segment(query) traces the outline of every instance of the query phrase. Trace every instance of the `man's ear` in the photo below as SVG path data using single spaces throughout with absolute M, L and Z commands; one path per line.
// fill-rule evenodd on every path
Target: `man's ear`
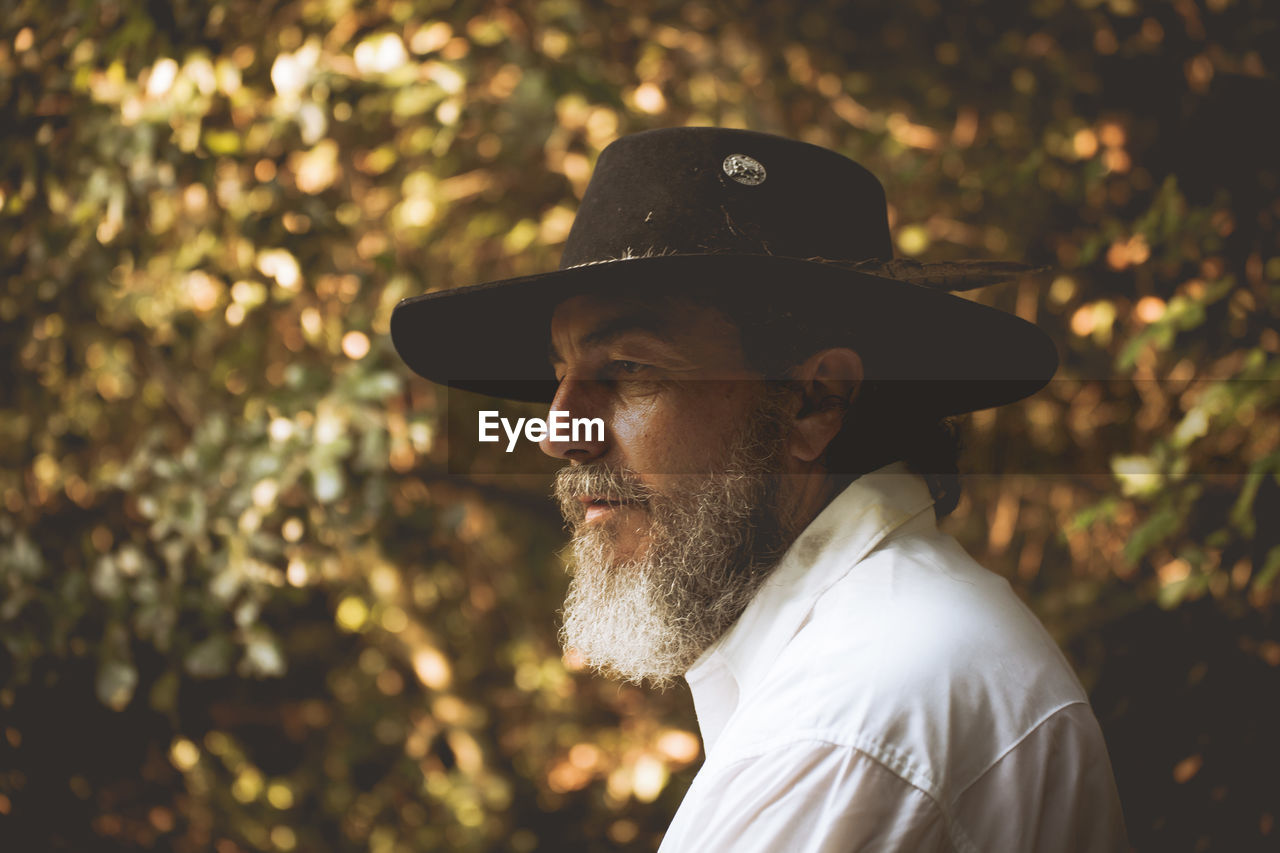
M 790 441 L 790 449 L 793 456 L 803 462 L 813 462 L 822 456 L 843 425 L 849 406 L 859 391 L 863 378 L 863 366 L 860 356 L 853 350 L 846 348 L 835 348 L 818 351 L 792 370 L 791 376 L 800 394 L 800 407 L 796 415 Z

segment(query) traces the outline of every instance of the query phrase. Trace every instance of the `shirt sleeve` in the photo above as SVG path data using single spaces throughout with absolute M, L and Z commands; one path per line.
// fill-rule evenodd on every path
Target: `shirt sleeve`
M 930 797 L 869 756 L 853 748 L 819 741 L 796 741 L 726 766 L 710 775 L 700 773 L 663 840 L 662 853 L 681 851 L 732 851 L 736 853 L 772 853 L 783 850 L 798 853 L 833 853 L 849 851 L 952 851 L 942 813 Z
M 1073 853 L 1079 851 L 1118 853 L 1129 851 L 1121 807 L 1105 742 L 1092 709 L 1085 703 L 1073 703 L 1053 713 L 956 797 L 955 816 L 963 830 L 981 850 L 1023 850 L 1050 853 Z
M 816 739 L 790 741 L 769 750 L 699 774 L 663 840 L 662 853 L 703 851 L 829 853 L 908 851 L 912 853 L 1006 851 L 1122 853 L 1129 850 L 1114 781 L 1100 730 L 1089 706 L 1081 703 L 1061 708 L 1025 736 L 968 785 L 945 800 L 910 783 L 884 763 L 857 748 Z

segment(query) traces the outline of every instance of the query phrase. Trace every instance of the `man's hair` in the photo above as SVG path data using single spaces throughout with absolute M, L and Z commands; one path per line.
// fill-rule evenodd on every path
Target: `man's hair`
M 840 485 L 899 459 L 924 478 L 935 500 L 934 509 L 939 520 L 956 508 L 961 491 L 958 463 L 961 439 L 958 420 L 930 414 L 919 389 L 910 382 L 877 380 L 873 372 L 865 380 L 845 416 L 842 428 L 828 446 L 823 462 Z M 747 364 L 772 379 L 782 381 L 792 369 L 820 350 L 843 347 L 857 350 L 857 345 L 839 316 L 824 316 L 819 312 L 798 313 L 782 300 L 766 295 L 725 294 L 721 289 L 696 287 L 679 295 L 721 311 L 738 327 Z

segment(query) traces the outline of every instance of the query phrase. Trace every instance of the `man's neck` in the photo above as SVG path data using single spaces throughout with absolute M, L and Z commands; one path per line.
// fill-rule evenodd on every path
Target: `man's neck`
M 814 470 L 805 473 L 784 475 L 785 481 L 784 486 L 790 493 L 783 504 L 790 510 L 786 525 L 793 538 L 801 533 L 850 481 L 846 478 L 834 477 L 822 470 Z

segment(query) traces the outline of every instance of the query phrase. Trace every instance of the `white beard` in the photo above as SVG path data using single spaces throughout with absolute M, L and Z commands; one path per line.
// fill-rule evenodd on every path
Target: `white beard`
M 573 528 L 571 581 L 565 604 L 561 641 L 566 649 L 573 649 L 604 675 L 638 683 L 645 680 L 664 688 L 686 672 L 698 657 L 736 621 L 796 534 L 778 503 L 783 461 L 783 409 L 776 399 L 766 397 L 747 430 L 733 441 L 726 464 L 713 474 L 688 476 L 689 489 L 662 495 L 640 483 L 633 473 L 594 464 L 564 467 L 557 476 L 556 491 L 564 515 Z M 578 499 L 584 495 L 607 495 L 617 500 L 638 501 L 647 521 L 645 546 L 638 558 L 620 558 L 615 554 L 616 521 L 585 525 L 585 507 Z

